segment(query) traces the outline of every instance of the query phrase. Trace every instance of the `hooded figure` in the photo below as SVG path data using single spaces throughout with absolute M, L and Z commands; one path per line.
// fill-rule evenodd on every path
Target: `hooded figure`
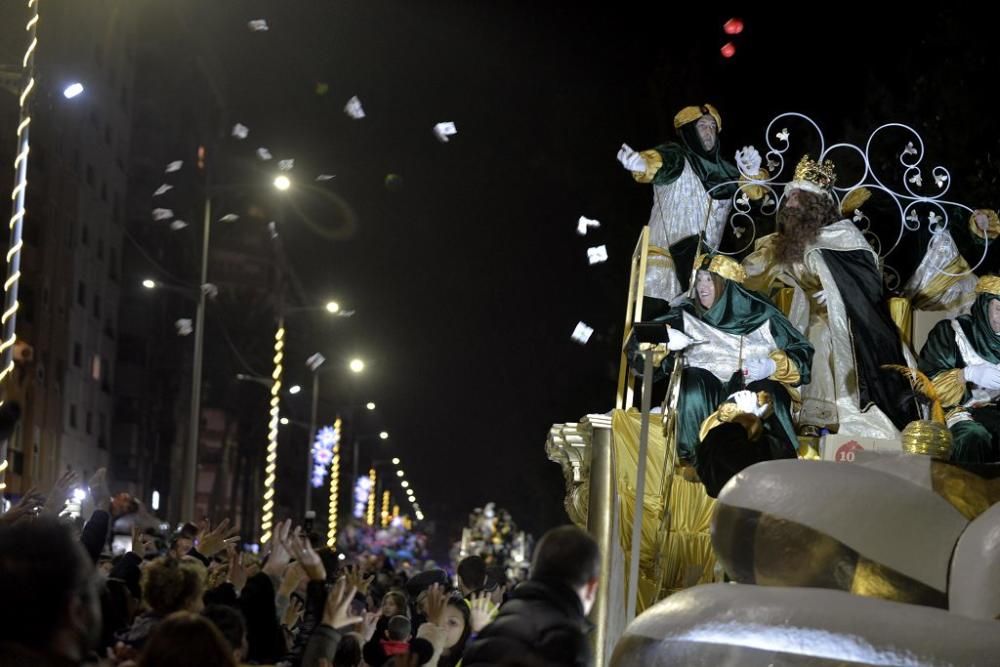
M 742 175 L 737 167 L 720 156 L 719 134 L 722 129 L 722 118 L 714 106 L 707 104 L 683 108 L 673 119 L 680 141 L 666 143 L 638 153 L 624 144 L 618 155 L 619 160 L 637 182 L 652 184 L 654 200 L 649 221 L 651 246 L 647 264 L 644 293 L 647 298 L 644 315 L 647 319 L 665 312 L 667 303 L 688 289 L 694 259 L 703 249 L 699 247 L 699 238 L 704 232 L 704 240 L 710 249 L 717 249 L 722 239 L 725 223 L 732 207 L 731 199 Z M 754 150 L 755 158 L 741 165 L 748 174 L 759 174 L 760 158 Z M 747 189 L 752 199 L 757 194 Z
M 735 466 L 720 459 L 718 451 L 708 452 L 701 444 L 707 434 L 734 415 L 730 408 L 719 409 L 731 401 L 733 393 L 749 391 L 761 397 L 760 409 L 740 411 L 756 413 L 768 437 L 765 452 L 754 459 L 793 458 L 797 455 L 797 440 L 791 414 L 792 402 L 797 399 L 797 386 L 809 382 L 813 351 L 809 342 L 769 300 L 743 288 L 744 271 L 736 261 L 722 255 L 701 255 L 696 262 L 695 300 L 682 303 L 655 321 L 669 325 L 669 354 L 658 363 L 657 374 L 662 377 L 672 372 L 675 354 L 682 351 L 684 359 L 677 413 L 677 446 L 679 458 L 694 466 L 711 495 L 725 484 L 709 484 L 708 480 L 729 479 Z M 641 364 L 633 357 L 632 368 L 641 368 Z M 720 466 L 731 472 L 723 474 L 716 470 Z M 631 352 L 636 353 L 637 345 L 632 341 Z
M 976 297 L 970 314 L 939 322 L 932 330 L 919 356 L 919 367 L 932 381 L 945 409 L 950 409 L 947 419 L 953 438 L 952 461 L 964 463 L 988 463 L 1000 460 L 1000 408 L 997 403 L 1000 393 L 1000 276 L 986 276 L 979 279 L 975 289 Z

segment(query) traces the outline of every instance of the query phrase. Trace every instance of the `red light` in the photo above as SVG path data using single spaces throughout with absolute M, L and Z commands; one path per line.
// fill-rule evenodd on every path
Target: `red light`
M 720 50 L 723 57 L 727 59 L 733 57 L 736 51 L 736 48 L 733 43 L 729 42 L 723 46 Z
M 741 34 L 744 28 L 744 24 L 742 20 L 738 18 L 731 18 L 722 26 L 726 35 L 736 35 Z
M 199 146 L 197 150 L 197 168 L 202 171 L 205 167 L 205 160 L 206 152 L 204 146 Z

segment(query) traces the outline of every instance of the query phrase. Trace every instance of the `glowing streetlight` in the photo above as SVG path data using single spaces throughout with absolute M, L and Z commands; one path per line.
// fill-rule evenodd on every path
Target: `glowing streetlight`
M 273 183 L 276 188 L 281 191 L 286 191 L 290 188 L 291 184 L 290 180 L 287 176 L 283 175 L 279 175 L 274 179 Z
M 371 411 L 375 410 L 377 405 L 373 402 L 369 402 L 366 404 L 366 408 Z
M 155 281 L 151 279 L 146 279 L 141 282 L 143 287 L 150 290 L 156 288 L 157 285 Z
M 292 385 L 294 386 L 290 387 L 289 392 L 291 395 L 295 395 L 301 392 L 301 386 L 299 385 Z
M 397 477 L 399 477 L 401 478 L 405 476 L 405 474 L 403 470 L 398 470 L 396 473 Z
M 365 363 L 361 359 L 355 358 L 350 361 L 349 367 L 352 372 L 357 373 L 361 373 L 365 367 Z
M 399 465 L 401 461 L 400 460 L 398 457 L 397 458 L 393 458 L 392 461 L 393 465 Z
M 335 301 L 331 301 L 326 304 L 325 308 L 329 313 L 334 314 L 338 313 L 340 310 L 340 305 Z
M 281 425 L 288 425 L 289 423 L 289 419 L 284 417 L 283 416 L 280 420 Z
M 389 434 L 387 431 L 384 431 L 380 432 L 379 437 L 382 440 L 386 440 L 389 438 Z
M 63 94 L 66 99 L 72 99 L 78 96 L 84 92 L 84 86 L 78 82 L 74 82 L 69 85 L 63 90 Z
M 401 484 L 401 486 L 405 489 L 406 487 L 407 489 L 409 485 L 408 481 L 404 480 Z

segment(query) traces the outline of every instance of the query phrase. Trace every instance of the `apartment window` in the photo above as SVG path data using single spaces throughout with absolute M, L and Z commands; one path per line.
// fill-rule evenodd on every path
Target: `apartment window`
M 115 248 L 111 248 L 109 251 L 109 278 L 113 281 L 117 281 L 118 274 L 117 273 L 117 254 Z
M 104 203 L 108 201 L 108 196 L 107 187 L 106 183 L 102 182 L 100 193 L 101 199 Z
M 95 183 L 95 173 L 93 165 L 87 163 L 86 170 L 86 179 L 87 185 L 93 187 Z
M 70 428 L 77 428 L 77 412 L 75 404 L 70 404 L 69 409 L 69 424 Z
M 89 245 L 89 226 L 85 223 L 81 225 L 81 244 L 85 246 Z
M 92 412 L 88 411 L 86 414 L 85 425 L 85 431 L 87 435 L 91 435 L 93 431 L 93 425 Z
M 102 238 L 97 238 L 97 260 L 103 260 L 104 254 L 104 244 Z
M 91 369 L 92 379 L 96 381 L 100 381 L 102 376 L 102 359 L 99 355 L 95 354 L 92 358 L 92 367 Z
M 100 296 L 95 294 L 93 300 L 93 316 L 99 319 L 101 314 L 101 303 Z
M 117 191 L 113 193 L 113 198 L 112 219 L 115 224 L 119 224 L 120 220 L 120 212 L 121 204 L 120 197 Z
M 78 367 L 82 367 L 82 347 L 80 343 L 74 343 L 73 352 L 73 362 L 74 366 Z
M 86 285 L 81 281 L 78 282 L 77 299 L 77 304 L 83 307 L 86 307 Z

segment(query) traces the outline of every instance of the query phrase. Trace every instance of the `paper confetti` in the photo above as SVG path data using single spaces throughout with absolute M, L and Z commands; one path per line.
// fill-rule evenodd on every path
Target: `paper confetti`
M 191 334 L 193 331 L 192 319 L 183 318 L 176 320 L 175 325 L 178 336 L 186 336 Z
M 345 113 L 353 119 L 361 119 L 365 117 L 365 113 L 362 106 L 361 102 L 357 96 L 353 96 L 347 103 L 344 109 Z
M 294 159 L 283 159 L 278 162 L 278 166 L 280 170 L 285 171 L 291 171 L 294 167 Z
M 457 129 L 454 122 L 439 122 L 434 127 L 434 133 L 438 140 L 442 142 L 449 142 L 449 137 L 457 134 Z
M 157 188 L 157 189 L 153 194 L 153 196 L 160 196 L 166 193 L 174 187 L 169 184 L 163 184 Z
M 239 123 L 238 123 L 233 126 L 231 135 L 241 140 L 246 139 L 249 133 L 249 128 Z
M 582 345 L 587 343 L 592 335 L 594 330 L 583 322 L 579 321 L 572 335 L 572 340 Z
M 173 212 L 171 209 L 161 208 L 155 208 L 152 212 L 152 216 L 154 221 L 160 221 L 167 220 L 173 218 Z
M 239 216 L 235 214 L 230 213 L 223 216 L 218 220 L 221 222 L 233 222 L 239 219 Z
M 187 227 L 188 227 L 188 223 L 182 220 L 175 220 L 170 223 L 170 229 L 173 231 L 178 231 Z
M 171 173 L 179 171 L 183 165 L 183 161 L 178 161 L 169 162 L 165 170 L 166 173 Z
M 608 259 L 608 257 L 606 245 L 592 247 L 587 249 L 588 260 L 591 265 L 604 262 Z
M 268 149 L 264 147 L 260 147 L 256 150 L 256 154 L 258 158 L 264 161 L 272 160 L 272 156 Z
M 596 229 L 600 227 L 600 222 L 595 219 L 590 219 L 584 216 L 580 216 L 579 221 L 578 219 L 577 233 L 582 236 L 586 236 L 588 228 Z
M 337 175 L 329 174 L 320 174 L 314 179 L 318 182 L 328 181 L 334 179 Z
M 269 27 L 265 19 L 258 19 L 256 20 L 252 20 L 248 22 L 248 27 L 251 31 L 258 32 L 264 32 L 269 30 Z

